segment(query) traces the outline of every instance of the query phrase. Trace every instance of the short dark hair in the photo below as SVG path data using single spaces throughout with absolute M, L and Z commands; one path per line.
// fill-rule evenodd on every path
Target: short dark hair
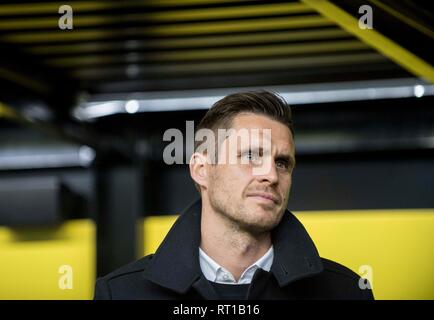
M 291 108 L 284 99 L 276 93 L 269 91 L 261 90 L 259 91 L 250 91 L 231 94 L 214 103 L 212 107 L 207 112 L 196 128 L 196 132 L 201 129 L 205 128 L 215 131 L 220 128 L 229 129 L 235 116 L 241 113 L 252 113 L 267 116 L 274 120 L 281 122 L 289 128 L 294 137 L 294 133 Z M 201 141 L 195 141 L 195 151 L 201 143 Z

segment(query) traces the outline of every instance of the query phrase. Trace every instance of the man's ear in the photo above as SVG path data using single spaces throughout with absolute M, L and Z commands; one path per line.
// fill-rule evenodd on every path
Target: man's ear
M 193 180 L 200 186 L 208 187 L 207 186 L 208 181 L 207 172 L 207 156 L 204 154 L 197 152 L 196 152 L 191 156 L 189 164 L 190 174 Z

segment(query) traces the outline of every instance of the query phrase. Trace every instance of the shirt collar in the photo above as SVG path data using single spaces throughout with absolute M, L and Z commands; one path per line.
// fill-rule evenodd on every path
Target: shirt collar
M 218 283 L 227 284 L 250 284 L 252 280 L 254 274 L 257 269 L 260 268 L 268 272 L 271 268 L 273 262 L 274 254 L 274 250 L 272 245 L 269 250 L 259 259 L 249 267 L 245 269 L 238 281 L 236 281 L 233 275 L 226 269 L 220 265 L 214 260 L 210 257 L 199 247 L 199 261 L 201 270 L 207 280 Z

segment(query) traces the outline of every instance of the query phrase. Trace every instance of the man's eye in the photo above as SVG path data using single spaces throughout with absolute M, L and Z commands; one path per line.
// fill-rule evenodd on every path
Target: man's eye
M 242 154 L 243 158 L 247 160 L 252 162 L 256 162 L 260 160 L 260 156 L 259 155 L 257 152 L 249 151 Z
M 285 161 L 277 161 L 277 163 L 276 164 L 278 168 L 285 169 L 285 170 L 289 169 L 289 163 Z

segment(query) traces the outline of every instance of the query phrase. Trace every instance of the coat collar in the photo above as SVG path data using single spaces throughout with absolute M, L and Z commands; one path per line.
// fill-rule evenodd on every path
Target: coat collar
M 149 265 L 144 271 L 143 276 L 150 281 L 184 295 L 192 287 L 194 283 L 202 277 L 199 262 L 198 248 L 200 244 L 201 200 L 197 200 L 182 213 L 177 220 L 150 261 Z M 274 260 L 270 271 L 275 277 L 280 286 L 285 286 L 296 280 L 320 273 L 323 269 L 322 263 L 314 244 L 303 226 L 292 213 L 286 210 L 281 222 L 272 232 L 272 238 L 274 249 Z

